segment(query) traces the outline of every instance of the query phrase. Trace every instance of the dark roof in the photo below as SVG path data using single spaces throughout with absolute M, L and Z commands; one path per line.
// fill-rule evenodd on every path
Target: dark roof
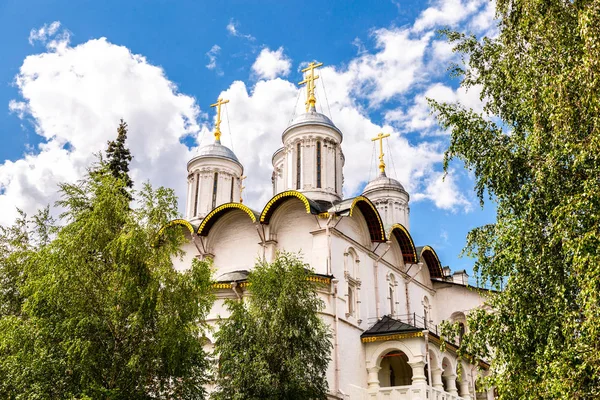
M 239 270 L 237 271 L 230 272 L 220 275 L 216 280 L 216 281 L 221 283 L 232 282 L 243 281 L 247 280 L 249 273 L 247 270 Z
M 418 332 L 422 331 L 422 329 L 406 323 L 400 321 L 392 318 L 390 316 L 386 315 L 379 320 L 369 329 L 362 334 L 360 338 L 365 337 L 380 336 L 398 333 L 403 333 Z

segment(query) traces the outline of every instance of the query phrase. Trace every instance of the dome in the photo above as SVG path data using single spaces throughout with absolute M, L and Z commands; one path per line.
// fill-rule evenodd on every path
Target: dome
M 406 191 L 400 182 L 392 178 L 387 177 L 384 172 L 376 178 L 368 183 L 363 190 L 363 194 L 367 194 L 379 190 L 394 190 L 404 192 L 406 193 Z
M 307 125 L 320 125 L 327 126 L 334 129 L 342 135 L 341 131 L 336 127 L 329 117 L 315 111 L 311 110 L 311 111 L 304 113 L 298 115 L 294 117 L 287 129 L 283 132 L 283 136 L 289 130 L 294 127 L 298 126 Z
M 227 147 L 220 144 L 220 142 L 216 142 L 201 147 L 198 151 L 197 155 L 191 159 L 188 164 L 200 158 L 215 157 L 217 158 L 228 159 L 242 166 L 235 154 Z

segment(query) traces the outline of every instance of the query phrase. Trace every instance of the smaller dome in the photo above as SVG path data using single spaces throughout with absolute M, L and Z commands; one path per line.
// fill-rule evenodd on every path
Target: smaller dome
M 342 135 L 341 131 L 336 127 L 329 117 L 326 116 L 313 110 L 309 110 L 311 111 L 295 116 L 288 127 L 283 133 L 283 136 L 290 128 L 303 125 L 322 125 L 330 127 L 334 129 Z
M 378 190 L 395 190 L 407 193 L 406 191 L 400 182 L 392 178 L 386 177 L 385 173 L 381 173 L 378 177 L 368 183 L 363 190 L 363 194 L 367 195 L 368 194 Z
M 216 142 L 201 147 L 198 151 L 197 155 L 193 157 L 188 164 L 197 159 L 201 158 L 214 157 L 219 158 L 228 159 L 242 166 L 235 154 L 227 147 L 220 144 L 220 142 Z

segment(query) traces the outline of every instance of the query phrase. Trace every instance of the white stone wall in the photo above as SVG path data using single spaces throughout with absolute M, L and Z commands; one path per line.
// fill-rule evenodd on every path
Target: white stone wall
M 384 315 L 389 314 L 389 288 L 393 274 L 396 314 L 414 313 L 423 318 L 423 298 L 427 296 L 430 306 L 430 317 L 435 325 L 460 313 L 468 314 L 469 310 L 482 306 L 483 298 L 476 292 L 457 284 L 431 283 L 426 264 L 422 264 L 420 272 L 417 264 L 406 274 L 407 266 L 403 265 L 397 242 L 392 238 L 389 243 L 377 244 L 370 242 L 364 219 L 358 210 L 350 217 L 330 221 L 329 236 L 325 225 L 328 220 L 307 213 L 302 202 L 292 197 L 276 209 L 269 225 L 258 225 L 266 234 L 264 244 L 254 224 L 242 210 L 231 211 L 217 221 L 206 238 L 201 238 L 208 251 L 214 255 L 214 264 L 217 276 L 227 272 L 252 268 L 257 257 L 272 257 L 276 248 L 293 252 L 302 251 L 305 259 L 318 274 L 332 274 L 337 280 L 337 295 L 333 296 L 334 283 L 320 294 L 326 306 L 322 314 L 324 321 L 329 324 L 338 346 L 332 353 L 332 360 L 327 373 L 330 388 L 338 398 L 355 399 L 378 398 L 371 395 L 379 392 L 373 381 L 373 367 L 384 350 L 395 349 L 405 351 L 418 370 L 426 358 L 423 338 L 415 338 L 384 342 L 362 343 L 360 335 Z M 210 313 L 210 321 L 215 322 L 219 316 L 227 317 L 223 299 L 237 297 L 232 289 L 220 289 L 218 299 Z M 175 268 L 181 271 L 199 252 L 193 244 L 186 244 L 184 260 L 174 261 Z M 348 283 L 356 285 L 355 314 L 348 314 Z M 430 347 L 440 362 L 445 356 L 455 368 L 456 360 L 452 353 L 441 354 L 431 342 Z M 417 385 L 412 398 L 425 398 L 425 386 Z M 472 373 L 468 372 L 465 379 L 473 381 Z

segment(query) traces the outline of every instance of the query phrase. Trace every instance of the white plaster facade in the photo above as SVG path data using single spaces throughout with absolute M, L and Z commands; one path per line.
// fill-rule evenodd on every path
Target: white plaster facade
M 454 346 L 450 343 L 442 353 L 436 328 L 443 320 L 462 321 L 471 310 L 484 306 L 486 292 L 473 290 L 462 284 L 454 283 L 443 270 L 432 247 L 417 248 L 413 243 L 408 228 L 408 192 L 394 184 L 372 185 L 363 196 L 341 201 L 343 174 L 342 134 L 328 118 L 312 111 L 298 118 L 283 132 L 283 147 L 273 155 L 273 198 L 260 213 L 237 202 L 238 196 L 230 203 L 230 194 L 218 192 L 215 208 L 204 189 L 204 182 L 212 183 L 208 174 L 221 173 L 239 180 L 243 170 L 234 161 L 210 157 L 196 158 L 187 165 L 191 176 L 199 176 L 200 188 L 198 196 L 188 196 L 188 218 L 194 225 L 185 223 L 190 232 L 184 258 L 173 260 L 178 271 L 188 268 L 193 257 L 213 258 L 218 284 L 218 298 L 209 316 L 211 322 L 227 315 L 223 300 L 247 295 L 242 283 L 257 259 L 273 260 L 277 250 L 300 252 L 304 260 L 315 271 L 316 277 L 328 286 L 319 293 L 325 305 L 321 318 L 331 327 L 333 335 L 333 351 L 327 375 L 331 399 L 493 399 L 493 392 L 477 393 L 475 389 L 478 367 L 463 363 L 461 379 L 457 379 L 457 359 Z M 317 165 L 321 166 L 321 185 L 317 184 Z M 321 160 L 317 163 L 317 143 L 321 143 Z M 402 328 L 391 330 L 372 331 L 386 326 Z M 190 213 L 195 206 L 200 211 Z M 192 182 L 190 192 L 196 191 Z

